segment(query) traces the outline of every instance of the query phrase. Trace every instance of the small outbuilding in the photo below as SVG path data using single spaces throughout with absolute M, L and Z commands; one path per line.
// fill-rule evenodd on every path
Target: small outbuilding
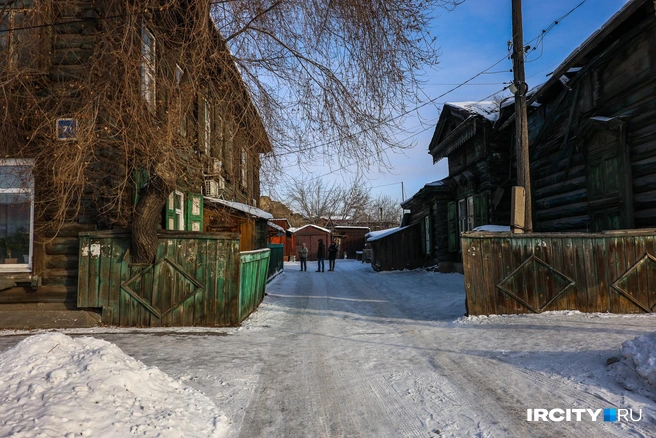
M 298 250 L 304 242 L 309 250 L 308 255 L 308 261 L 317 261 L 318 240 L 322 239 L 327 248 L 330 242 L 331 236 L 331 231 L 325 228 L 316 225 L 308 224 L 293 231 L 293 246 L 295 249 L 295 254 L 298 255 Z
M 370 228 L 365 226 L 335 226 L 333 230 L 333 239 L 335 239 L 339 247 L 338 258 L 343 258 L 356 259 L 356 251 L 362 251 L 365 244 L 365 235 L 370 232 Z

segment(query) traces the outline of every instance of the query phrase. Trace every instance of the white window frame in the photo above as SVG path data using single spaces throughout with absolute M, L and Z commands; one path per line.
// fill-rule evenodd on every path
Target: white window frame
M 142 62 L 141 69 L 141 91 L 149 109 L 153 111 L 155 110 L 156 98 L 156 55 L 155 51 L 156 47 L 156 41 L 154 35 L 146 26 L 142 26 L 141 33 Z
M 241 154 L 241 175 L 242 185 L 245 189 L 247 187 L 248 177 L 248 158 L 246 150 L 242 149 Z
M 167 229 L 172 230 L 185 231 L 184 212 L 184 194 L 181 192 L 176 190 L 169 195 L 168 203 L 169 203 L 168 209 L 175 212 L 175 217 L 174 221 L 173 228 L 171 228 L 171 223 L 167 224 Z M 175 200 L 176 196 L 179 200 L 179 208 L 175 208 Z
M 474 197 L 470 196 L 458 200 L 457 206 L 458 220 L 459 232 L 462 233 L 467 231 L 471 231 L 474 227 Z
M 209 101 L 206 97 L 203 97 L 203 132 L 202 132 L 204 147 L 205 154 L 209 156 L 211 152 L 211 110 L 210 106 Z
M 29 260 L 27 263 L 7 264 L 0 264 L 0 273 L 5 272 L 32 272 L 33 260 L 34 223 L 34 177 L 30 170 L 30 177 L 27 186 L 12 188 L 0 188 L 0 194 L 23 194 L 28 193 L 30 198 L 30 214 L 29 235 L 30 239 L 28 253 Z M 16 166 L 29 167 L 33 168 L 35 162 L 31 159 L 0 159 L 0 167 L 7 167 Z

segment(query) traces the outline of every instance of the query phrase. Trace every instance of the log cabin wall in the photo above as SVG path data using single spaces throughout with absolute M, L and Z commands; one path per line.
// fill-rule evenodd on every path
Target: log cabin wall
M 656 227 L 656 93 L 656 22 L 651 5 L 649 14 L 637 14 L 632 17 L 611 36 L 583 66 L 569 73 L 570 80 L 565 87 L 558 83 L 541 98 L 541 108 L 530 116 L 535 130 L 531 131 L 531 174 L 533 194 L 534 226 L 536 231 L 599 231 L 608 229 Z M 597 192 L 612 191 L 608 184 L 615 184 L 621 191 L 614 202 L 611 196 L 598 196 Z M 618 158 L 611 160 L 608 150 L 616 148 Z

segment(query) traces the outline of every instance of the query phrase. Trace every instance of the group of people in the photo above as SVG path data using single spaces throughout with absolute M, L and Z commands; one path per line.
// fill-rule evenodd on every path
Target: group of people
M 323 239 L 318 239 L 318 246 L 317 253 L 318 267 L 316 272 L 324 272 L 325 262 L 324 264 L 326 249 Z M 338 251 L 338 247 L 335 240 L 333 240 L 328 248 L 329 271 L 335 271 L 335 262 Z M 301 267 L 301 271 L 307 271 L 307 259 L 309 251 L 305 243 L 304 242 L 299 250 L 299 255 Z

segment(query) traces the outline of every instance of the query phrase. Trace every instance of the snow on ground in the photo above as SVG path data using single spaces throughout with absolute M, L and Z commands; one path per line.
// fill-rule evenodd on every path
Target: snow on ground
M 138 435 L 152 437 L 224 437 L 227 422 L 215 405 L 208 397 L 172 379 L 154 367 L 148 367 L 122 352 L 116 345 L 90 337 L 72 338 L 62 333 L 44 333 L 29 337 L 0 355 L 0 436 L 25 437 L 98 437 Z
M 299 263 L 285 263 L 285 272 L 267 286 L 268 295 L 260 308 L 239 328 L 183 328 L 127 329 L 105 327 L 49 333 L 0 330 L 0 436 L 133 436 L 286 436 L 377 436 L 381 437 L 424 436 L 656 436 L 656 315 L 585 314 L 573 311 L 540 314 L 464 317 L 464 287 L 462 275 L 424 271 L 374 272 L 369 265 L 349 260 L 337 260 L 337 271 L 329 273 L 299 272 Z M 611 407 L 641 410 L 643 417 L 639 423 L 527 423 L 526 408 L 607 408 Z

